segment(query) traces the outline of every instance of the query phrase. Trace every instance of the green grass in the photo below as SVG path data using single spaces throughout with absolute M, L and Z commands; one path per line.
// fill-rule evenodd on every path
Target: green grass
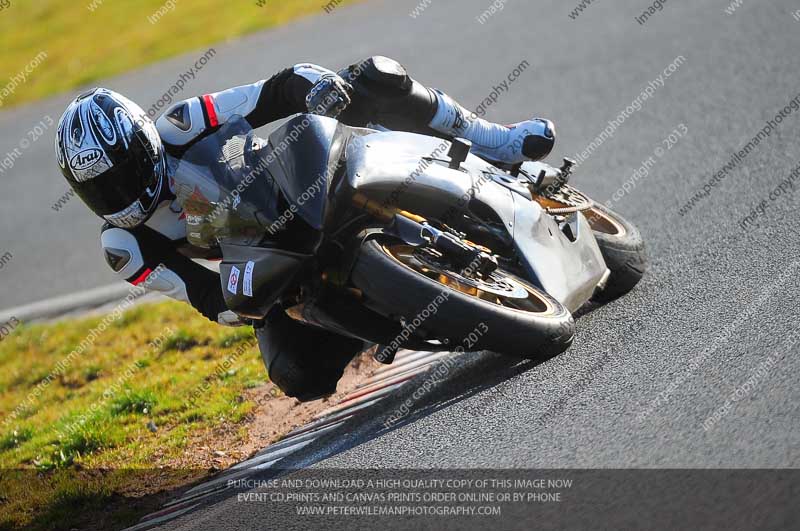
M 77 527 L 99 500 L 118 504 L 121 510 L 173 483 L 204 475 L 207 471 L 170 469 L 172 463 L 180 462 L 195 451 L 190 445 L 193 437 L 223 428 L 240 427 L 254 405 L 242 397 L 246 389 L 268 382 L 251 328 L 231 329 L 211 324 L 187 305 L 172 302 L 135 307 L 97 336 L 93 345 L 77 357 L 69 355 L 103 318 L 94 318 L 41 325 L 22 325 L 0 343 L 0 472 L 0 505 L 0 530 L 9 525 L 29 525 L 41 529 Z M 236 360 L 229 371 L 216 370 L 228 356 Z M 193 391 L 203 388 L 202 400 L 187 400 Z M 37 389 L 43 389 L 33 401 L 28 400 Z M 58 370 L 60 360 L 71 360 Z M 12 471 L 18 471 L 19 478 L 14 482 Z M 118 522 L 103 521 L 115 528 Z
M 0 73 L 0 90 L 10 78 L 23 70 L 42 51 L 46 56 L 14 93 L 2 99 L 2 107 L 18 104 L 93 83 L 128 70 L 185 52 L 204 49 L 213 44 L 258 30 L 279 25 L 303 15 L 323 13 L 324 0 L 295 0 L 289 1 L 267 0 L 261 8 L 254 0 L 176 0 L 173 10 L 167 12 L 153 25 L 148 19 L 166 4 L 166 0 L 80 0 L 73 2 L 62 0 L 11 1 L 11 6 L 0 12 Z M 351 3 L 356 0 L 344 0 L 342 4 Z
M 115 416 L 126 414 L 138 414 L 145 415 L 152 411 L 159 400 L 151 390 L 135 390 L 127 388 L 111 402 L 110 413 Z
M 27 442 L 32 437 L 33 433 L 30 428 L 22 428 L 20 429 L 16 429 L 8 433 L 0 438 L 0 451 L 5 451 L 14 449 L 20 446 L 20 444 Z
M 161 352 L 177 351 L 182 352 L 189 350 L 199 344 L 197 340 L 188 332 L 184 330 L 178 330 L 175 334 L 168 338 L 164 343 L 162 347 Z

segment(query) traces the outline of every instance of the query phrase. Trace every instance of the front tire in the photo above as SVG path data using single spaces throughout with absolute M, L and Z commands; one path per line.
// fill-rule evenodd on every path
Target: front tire
M 634 225 L 618 214 L 596 203 L 585 215 L 592 229 L 604 259 L 611 273 L 604 289 L 594 294 L 593 301 L 600 303 L 606 303 L 614 300 L 630 292 L 639 282 L 645 273 L 647 265 L 647 259 L 644 241 L 639 231 Z
M 370 240 L 364 243 L 353 270 L 352 281 L 376 310 L 392 318 L 404 318 L 407 328 L 425 332 L 428 338 L 447 341 L 452 349 L 460 347 L 468 351 L 486 350 L 527 358 L 549 357 L 563 352 L 571 345 L 575 330 L 574 321 L 569 311 L 555 299 L 524 281 L 499 269 L 481 286 L 477 280 L 471 280 L 435 263 L 435 251 L 415 248 L 401 243 Z

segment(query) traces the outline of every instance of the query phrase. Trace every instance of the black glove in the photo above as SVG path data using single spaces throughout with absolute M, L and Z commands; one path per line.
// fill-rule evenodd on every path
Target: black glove
M 335 118 L 351 103 L 351 99 L 350 94 L 354 91 L 353 87 L 338 75 L 334 74 L 329 74 L 322 77 L 311 89 L 306 98 L 307 107 L 310 113 Z

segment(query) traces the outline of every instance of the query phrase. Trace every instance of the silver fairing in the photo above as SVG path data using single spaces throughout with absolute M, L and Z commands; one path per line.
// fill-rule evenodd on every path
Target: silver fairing
M 348 182 L 353 189 L 387 206 L 394 206 L 430 218 L 450 220 L 458 218 L 457 213 L 467 211 L 471 199 L 478 200 L 492 209 L 503 222 L 528 270 L 530 279 L 566 306 L 569 310 L 574 311 L 587 302 L 607 273 L 607 268 L 590 227 L 583 215 L 577 214 L 568 220 L 575 237 L 574 241 L 567 237 L 552 217 L 545 214 L 541 206 L 531 199 L 527 188 L 478 157 L 470 155 L 459 170 L 449 169 L 446 159 L 449 142 L 435 138 L 403 132 L 377 132 L 352 139 L 347 150 Z

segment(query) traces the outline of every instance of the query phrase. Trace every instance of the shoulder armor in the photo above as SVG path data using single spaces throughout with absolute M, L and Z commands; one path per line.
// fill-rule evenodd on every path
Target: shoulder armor
M 156 122 L 159 133 L 166 144 L 177 146 L 185 146 L 199 137 L 207 130 L 222 124 L 235 115 L 246 117 L 256 109 L 262 89 L 266 81 L 263 80 L 252 84 L 235 87 L 224 91 L 204 95 L 200 97 L 182 101 L 169 108 Z
M 101 236 L 101 243 L 106 261 L 109 265 L 118 275 L 124 279 L 128 279 L 133 277 L 143 269 L 144 265 L 144 259 L 136 237 L 131 233 L 124 229 L 113 227 L 103 229 Z
M 202 134 L 207 128 L 200 99 L 194 98 L 179 102 L 168 109 L 156 122 L 156 126 L 163 141 L 167 144 L 175 146 L 183 146 L 190 143 Z

